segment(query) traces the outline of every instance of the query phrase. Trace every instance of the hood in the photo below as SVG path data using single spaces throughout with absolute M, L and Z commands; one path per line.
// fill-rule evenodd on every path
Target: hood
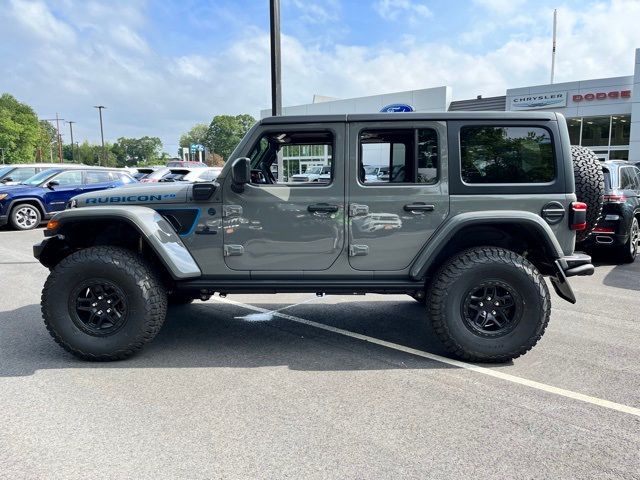
M 72 200 L 76 203 L 75 207 L 80 207 L 106 205 L 121 205 L 126 204 L 147 206 L 160 204 L 175 203 L 185 203 L 190 193 L 192 186 L 191 184 L 152 184 L 133 184 L 126 186 L 82 194 L 74 197 Z
M 4 185 L 0 187 L 0 194 L 6 193 L 10 195 L 14 195 L 19 194 L 21 195 L 26 194 L 28 195 L 33 194 L 39 194 L 44 190 L 43 187 L 18 184 L 16 185 Z

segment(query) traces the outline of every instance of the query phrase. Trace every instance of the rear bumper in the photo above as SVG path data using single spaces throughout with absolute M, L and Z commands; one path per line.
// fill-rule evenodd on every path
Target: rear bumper
M 583 253 L 576 253 L 569 256 L 565 256 L 555 261 L 556 270 L 556 274 L 550 278 L 555 291 L 562 298 L 572 303 L 576 303 L 575 295 L 567 279 L 568 277 L 577 276 L 583 276 L 592 275 L 595 269 L 591 261 L 591 257 Z

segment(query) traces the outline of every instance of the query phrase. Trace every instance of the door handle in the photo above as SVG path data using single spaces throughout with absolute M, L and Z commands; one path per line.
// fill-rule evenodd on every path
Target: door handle
M 429 212 L 434 211 L 435 207 L 434 205 L 422 203 L 421 202 L 419 203 L 415 203 L 404 205 L 404 210 L 408 212 L 415 212 L 419 211 L 424 212 Z
M 336 205 L 332 205 L 324 203 L 318 203 L 320 204 L 315 204 L 307 206 L 307 210 L 312 213 L 318 212 L 323 213 L 334 213 L 338 211 L 340 206 Z

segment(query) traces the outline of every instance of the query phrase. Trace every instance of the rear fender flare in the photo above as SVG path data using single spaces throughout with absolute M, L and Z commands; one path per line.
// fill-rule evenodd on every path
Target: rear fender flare
M 545 249 L 551 253 L 551 262 L 560 259 L 563 255 L 562 249 L 549 225 L 539 216 L 530 212 L 506 211 L 466 212 L 453 217 L 443 224 L 429 240 L 418 255 L 410 270 L 410 277 L 414 280 L 422 280 L 437 256 L 448 243 L 465 227 L 472 226 L 503 224 L 519 225 L 537 232 L 540 238 L 545 244 Z

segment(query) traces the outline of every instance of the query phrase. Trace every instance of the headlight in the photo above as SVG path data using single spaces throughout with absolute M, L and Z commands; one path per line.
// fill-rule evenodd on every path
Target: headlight
M 9 198 L 9 194 L 5 193 L 4 194 L 0 194 L 0 201 L 2 201 L 6 199 L 8 196 Z

